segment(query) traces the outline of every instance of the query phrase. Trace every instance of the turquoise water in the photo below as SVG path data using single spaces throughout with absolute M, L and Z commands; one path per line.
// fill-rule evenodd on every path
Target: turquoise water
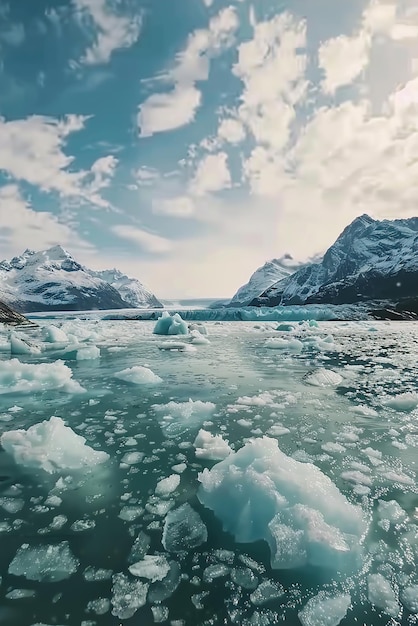
M 52 363 L 61 357 L 85 392 L 72 394 L 58 387 L 16 393 L 10 390 L 10 382 L 0 376 L 0 432 L 27 428 L 56 415 L 92 447 L 110 454 L 107 462 L 78 472 L 60 468 L 54 473 L 16 463 L 11 454 L 0 452 L 2 522 L 0 526 L 1 623 L 9 626 L 43 624 L 93 625 L 152 624 L 163 616 L 187 626 L 205 624 L 300 624 L 298 613 L 319 590 L 332 595 L 347 593 L 351 596 L 350 608 L 340 624 L 413 624 L 416 618 L 401 602 L 403 590 L 417 584 L 418 530 L 416 475 L 416 448 L 418 444 L 417 371 L 418 327 L 411 323 L 320 323 L 318 327 L 295 324 L 293 332 L 275 332 L 276 323 L 206 323 L 210 345 L 196 345 L 193 353 L 158 350 L 158 344 L 172 338 L 188 342 L 186 337 L 163 338 L 152 335 L 153 322 L 60 321 L 63 330 L 83 344 L 100 347 L 100 358 L 77 362 L 66 346 L 42 343 L 40 331 L 27 336 L 43 348 L 40 354 L 17 356 L 21 362 L 32 364 Z M 285 570 L 271 569 L 269 548 L 265 540 L 239 545 L 231 534 L 223 531 L 221 520 L 198 500 L 199 473 L 216 462 L 197 458 L 193 444 L 200 427 L 227 440 L 235 451 L 241 449 L 250 438 L 266 435 L 278 440 L 281 451 L 304 464 L 311 461 L 337 486 L 351 504 L 361 507 L 368 528 L 358 569 L 349 572 L 311 565 Z M 75 573 L 57 582 L 31 580 L 8 573 L 9 566 L 22 544 L 36 547 L 66 542 L 78 563 Z M 207 528 L 207 541 L 182 552 L 167 552 L 162 542 L 166 512 L 188 502 Z M 115 615 L 115 578 L 117 573 L 149 585 L 146 601 L 129 619 Z M 133 577 L 127 569 L 135 560 L 130 551 L 137 536 L 145 547 L 136 554 L 162 555 L 170 567 L 169 579 L 154 582 Z M 168 436 L 160 405 L 191 400 L 215 404 L 213 411 L 189 421 L 177 416 Z M 368 575 L 379 573 L 389 582 L 399 608 L 393 616 L 369 602 Z M 133 384 L 115 378 L 117 372 L 138 365 L 148 367 L 163 380 L 159 385 Z M 282 586 L 284 595 L 258 606 L 251 598 L 255 588 L 266 579 Z M 397 502 L 406 513 L 399 523 L 388 525 L 378 513 L 378 499 Z M 167 496 L 155 496 L 157 481 L 173 474 L 179 465 L 180 486 Z M 324 368 L 341 376 L 340 382 L 324 387 L 309 384 L 309 376 Z M 225 576 L 208 582 L 207 566 L 225 564 Z M 301 340 L 300 344 L 268 348 L 268 338 Z M 87 580 L 91 566 L 106 570 L 103 580 Z M 139 452 L 138 460 L 130 465 L 120 461 L 128 452 Z M 33 595 L 13 600 L 16 588 L 32 591 Z M 9 361 L 5 333 L 1 359 Z M 366 452 L 370 447 L 378 456 Z

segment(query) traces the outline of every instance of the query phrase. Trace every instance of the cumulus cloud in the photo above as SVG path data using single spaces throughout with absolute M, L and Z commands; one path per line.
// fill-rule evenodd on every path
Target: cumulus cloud
M 136 227 L 123 224 L 112 227 L 112 231 L 119 237 L 132 242 L 138 246 L 141 249 L 146 252 L 159 255 L 160 254 L 164 254 L 170 251 L 172 247 L 172 243 L 168 239 Z
M 185 196 L 179 196 L 179 197 L 160 199 L 154 199 L 152 204 L 153 214 L 166 215 L 181 218 L 187 218 L 193 216 L 195 208 L 193 200 L 189 197 Z
M 224 151 L 219 153 L 205 156 L 199 163 L 193 179 L 190 186 L 191 193 L 200 196 L 207 194 L 207 193 L 220 191 L 231 186 L 231 177 L 228 165 L 228 156 Z
M 143 16 L 131 13 L 123 15 L 118 8 L 122 3 L 112 3 L 108 0 L 73 0 L 79 21 L 83 24 L 93 40 L 92 46 L 88 47 L 81 61 L 87 65 L 95 65 L 107 63 L 115 50 L 131 47 L 137 40 L 140 34 Z
M 354 37 L 348 37 L 343 35 L 329 40 L 322 45 L 319 50 L 319 66 L 324 70 L 325 76 L 322 85 L 323 90 L 327 93 L 334 94 L 338 88 L 352 83 L 369 64 L 369 57 L 371 45 L 371 34 L 364 30 Z
M 209 74 L 210 60 L 232 44 L 234 34 L 238 26 L 238 17 L 234 8 L 230 6 L 223 9 L 210 20 L 208 28 L 197 30 L 190 35 L 185 49 L 178 54 L 174 66 L 160 77 L 164 83 L 173 85 L 169 92 L 150 95 L 139 107 L 137 120 L 141 136 L 146 137 L 154 134 L 179 128 L 192 122 L 201 104 L 201 91 L 196 87 L 197 82 L 207 80 Z
M 226 118 L 220 121 L 218 132 L 218 137 L 223 140 L 232 144 L 237 144 L 241 142 L 245 137 L 245 129 L 240 121 L 232 118 Z

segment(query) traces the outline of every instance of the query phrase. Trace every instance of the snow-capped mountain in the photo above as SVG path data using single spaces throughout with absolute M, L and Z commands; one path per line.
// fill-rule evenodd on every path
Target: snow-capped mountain
M 296 270 L 300 268 L 301 264 L 296 262 L 289 254 L 286 254 L 279 258 L 268 261 L 254 272 L 247 283 L 240 288 L 226 306 L 235 306 L 233 307 L 247 306 L 255 298 L 275 283 L 293 274 Z
M 78 263 L 65 249 L 58 245 L 41 252 L 26 250 L 21 256 L 15 257 L 10 261 L 0 262 L 0 300 L 22 312 L 53 310 L 81 310 L 127 308 L 134 306 L 149 307 L 161 305 L 150 292 L 144 289 L 144 300 L 139 299 L 134 305 L 129 301 L 124 299 L 125 287 L 123 292 L 119 292 L 117 288 L 92 271 Z M 137 287 L 139 297 L 141 282 L 131 279 L 133 291 Z M 114 278 L 114 271 L 109 272 Z
M 328 249 L 321 262 L 307 265 L 291 276 L 278 281 L 250 303 L 255 306 L 269 306 L 322 303 L 327 304 L 340 304 L 371 300 L 399 300 L 403 298 L 412 297 L 418 295 L 418 218 L 378 221 L 365 214 L 354 220 L 342 233 L 333 245 Z
M 115 268 L 111 270 L 107 270 L 92 272 L 91 274 L 105 281 L 117 290 L 123 300 L 135 308 L 151 307 L 154 308 L 163 308 L 162 304 L 149 289 L 144 286 L 139 280 L 130 277 Z

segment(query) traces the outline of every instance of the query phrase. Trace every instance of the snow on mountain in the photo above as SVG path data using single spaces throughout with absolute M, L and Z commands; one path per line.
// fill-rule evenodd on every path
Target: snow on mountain
M 0 300 L 22 312 L 50 310 L 81 310 L 127 308 L 134 306 L 130 301 L 124 299 L 123 292 L 119 292 L 117 288 L 87 268 L 81 265 L 64 249 L 59 245 L 38 253 L 28 249 L 20 256 L 14 258 L 10 261 L 0 261 Z M 138 299 L 142 307 L 155 306 L 152 299 L 146 296 L 143 302 Z M 137 280 L 131 279 L 135 289 L 135 283 L 142 286 Z
M 310 264 L 302 268 L 291 276 L 278 281 L 250 303 L 255 306 L 267 306 L 309 304 L 349 304 L 361 301 L 385 299 L 398 299 L 417 295 L 418 287 L 418 218 L 379 221 L 363 214 L 345 228 L 334 244 L 328 249 L 321 262 Z
M 279 258 L 268 261 L 254 272 L 247 283 L 240 288 L 226 306 L 234 306 L 238 307 L 247 305 L 255 298 L 275 283 L 293 274 L 301 266 L 288 254 Z
M 116 269 L 93 272 L 90 273 L 108 283 L 117 290 L 123 300 L 135 308 L 142 308 L 146 307 L 155 308 L 163 308 L 162 303 L 156 298 L 154 294 L 137 279 L 131 278 Z

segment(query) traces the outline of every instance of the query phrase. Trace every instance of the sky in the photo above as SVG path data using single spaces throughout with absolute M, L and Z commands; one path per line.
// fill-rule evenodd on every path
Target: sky
M 35 0 L 0 0 L 0 258 L 11 258 L 28 248 L 38 250 L 60 243 L 80 262 L 96 270 L 115 267 L 141 280 L 160 298 L 230 297 L 265 260 L 288 253 L 302 261 L 325 250 L 348 223 L 363 212 L 380 219 L 418 215 L 418 6 L 415 0 L 254 0 Z

